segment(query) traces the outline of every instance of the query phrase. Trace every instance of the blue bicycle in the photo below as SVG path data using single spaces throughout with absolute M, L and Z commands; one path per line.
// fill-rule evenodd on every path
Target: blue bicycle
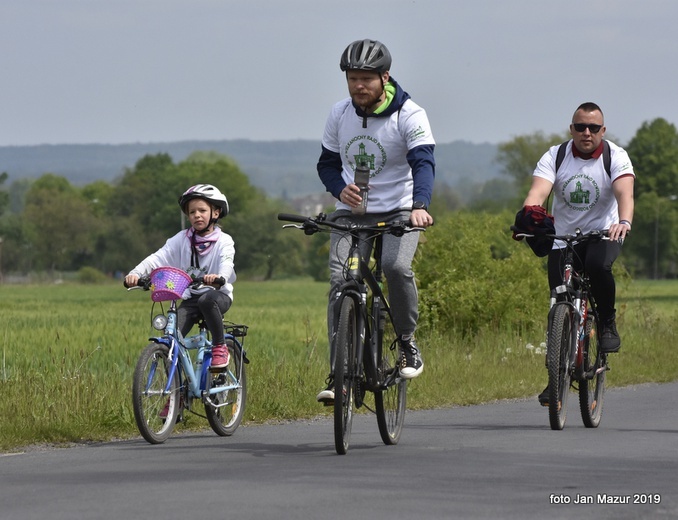
M 227 367 L 217 372 L 210 371 L 211 353 L 212 344 L 205 323 L 200 320 L 197 334 L 183 338 L 177 327 L 177 303 L 186 287 L 203 285 L 202 277 L 192 280 L 182 271 L 172 268 L 160 268 L 153 271 L 150 276 L 140 278 L 136 286 L 127 289 L 139 288 L 152 291 L 152 327 L 162 332 L 160 336 L 149 338 L 151 342 L 141 352 L 134 371 L 132 392 L 135 421 L 143 438 L 151 444 L 162 444 L 170 435 L 176 423 L 182 421 L 184 410 L 206 418 L 214 432 L 221 436 L 231 436 L 241 423 L 244 414 L 247 391 L 247 384 L 245 364 L 249 363 L 243 346 L 248 326 L 225 322 L 225 343 L 229 349 L 230 359 Z M 156 303 L 169 301 L 169 309 L 165 313 L 162 305 L 160 314 L 154 314 Z M 205 416 L 195 411 L 194 400 L 199 400 L 203 403 Z

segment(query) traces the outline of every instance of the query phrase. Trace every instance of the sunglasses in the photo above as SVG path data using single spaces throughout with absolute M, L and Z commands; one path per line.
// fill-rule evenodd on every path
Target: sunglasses
M 602 126 L 603 125 L 595 124 L 572 123 L 572 125 L 576 132 L 584 132 L 587 128 L 589 129 L 591 133 L 596 134 L 601 130 Z

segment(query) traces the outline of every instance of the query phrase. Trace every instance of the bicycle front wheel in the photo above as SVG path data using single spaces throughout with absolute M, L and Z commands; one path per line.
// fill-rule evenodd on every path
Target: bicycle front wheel
M 335 395 L 334 404 L 334 429 L 335 447 L 338 454 L 346 454 L 349 447 L 353 415 L 355 382 L 356 374 L 356 355 L 359 336 L 357 328 L 357 310 L 355 301 L 349 297 L 345 297 L 342 301 L 339 316 L 335 341 L 334 391 Z
M 383 333 L 377 344 L 377 354 L 379 379 L 386 384 L 386 388 L 375 392 L 375 408 L 380 435 L 384 443 L 388 445 L 398 444 L 403 427 L 406 410 L 406 403 L 407 381 L 399 376 L 399 354 L 396 339 L 396 335 L 390 319 L 382 314 L 378 319 L 383 323 Z M 378 326 L 377 331 L 382 329 Z
M 596 320 L 589 310 L 585 332 L 586 334 L 584 356 L 583 360 L 585 373 L 593 374 L 592 379 L 585 378 L 579 382 L 579 398 L 581 415 L 584 425 L 588 428 L 595 428 L 599 425 L 602 414 L 606 377 L 606 369 L 603 355 L 599 351 L 599 345 Z
M 241 349 L 237 348 L 232 340 L 225 340 L 230 355 L 228 364 L 225 370 L 219 373 L 208 372 L 206 382 L 206 389 L 208 393 L 213 388 L 223 387 L 227 389 L 209 396 L 210 402 L 205 402 L 205 410 L 208 421 L 214 432 L 221 436 L 231 436 L 241 423 L 244 414 L 247 390 L 247 383 L 245 366 Z
M 554 310 L 548 334 L 547 359 L 549 382 L 548 388 L 549 402 L 549 418 L 551 429 L 556 430 L 563 430 L 566 421 L 567 407 L 571 375 L 569 364 L 569 356 L 573 338 L 571 334 L 573 319 L 572 309 L 568 305 L 560 304 Z
M 159 444 L 164 442 L 172 432 L 178 416 L 180 407 L 180 394 L 177 374 L 173 378 L 166 393 L 171 363 L 168 357 L 169 351 L 168 346 L 152 343 L 145 347 L 140 356 L 134 371 L 132 392 L 133 396 L 133 407 L 136 424 L 143 438 L 151 444 Z

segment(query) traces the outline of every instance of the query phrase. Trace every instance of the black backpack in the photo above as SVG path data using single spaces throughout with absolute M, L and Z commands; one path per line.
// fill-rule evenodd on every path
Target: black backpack
M 607 173 L 610 178 L 611 176 L 611 155 L 609 142 L 607 140 L 603 140 L 603 154 L 602 152 L 604 166 Z M 569 141 L 566 141 L 560 145 L 557 153 L 556 160 L 555 168 L 556 174 L 564 159 L 567 145 Z

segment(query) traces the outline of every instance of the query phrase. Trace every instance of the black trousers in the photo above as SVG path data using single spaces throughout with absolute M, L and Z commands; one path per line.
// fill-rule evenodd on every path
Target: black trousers
M 230 307 L 232 302 L 229 296 L 224 292 L 217 290 L 210 290 L 198 296 L 194 296 L 183 301 L 179 306 L 177 310 L 177 325 L 183 336 L 185 337 L 199 319 L 204 318 L 207 327 L 210 332 L 213 345 L 222 345 L 224 341 L 223 317 Z
M 612 270 L 612 265 L 621 252 L 621 244 L 616 241 L 596 241 L 575 246 L 574 269 L 581 272 L 583 270 L 588 273 L 593 297 L 596 303 L 599 316 L 602 323 L 615 317 L 616 286 Z M 565 249 L 554 249 L 548 254 L 548 276 L 550 289 L 554 288 L 562 283 L 562 275 L 564 264 Z

